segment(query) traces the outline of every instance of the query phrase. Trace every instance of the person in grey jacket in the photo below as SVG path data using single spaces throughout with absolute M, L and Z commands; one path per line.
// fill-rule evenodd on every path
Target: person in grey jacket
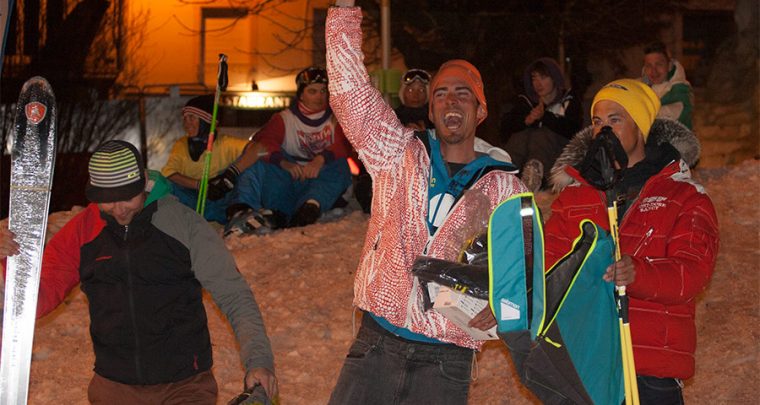
M 89 300 L 90 329 L 95 355 L 94 375 L 88 388 L 88 400 L 94 404 L 145 404 L 216 403 L 217 385 L 212 373 L 212 351 L 206 315 L 202 300 L 202 290 L 206 289 L 229 320 L 240 345 L 240 356 L 246 370 L 245 383 L 249 386 L 261 384 L 271 399 L 278 394 L 272 352 L 259 309 L 251 290 L 236 268 L 234 260 L 219 236 L 202 217 L 168 194 L 167 180 L 159 176 L 148 181 L 141 156 L 133 145 L 122 141 L 108 141 L 93 153 L 89 166 L 90 179 L 86 191 L 91 204 L 67 223 L 48 243 L 43 254 L 37 313 L 40 318 L 59 305 L 70 290 L 78 284 Z M 0 229 L 0 259 L 18 253 L 19 246 L 8 228 Z

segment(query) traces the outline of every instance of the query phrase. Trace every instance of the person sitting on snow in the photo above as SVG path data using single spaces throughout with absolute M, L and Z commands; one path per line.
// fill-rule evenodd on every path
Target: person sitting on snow
M 660 100 L 661 106 L 657 118 L 667 118 L 679 121 L 690 129 L 692 128 L 693 95 L 690 83 L 686 79 L 684 68 L 679 62 L 671 57 L 665 44 L 657 40 L 644 48 L 644 65 L 642 69 L 642 81 L 651 87 Z
M 475 129 L 489 114 L 480 72 L 466 60 L 452 60 L 444 63 L 430 83 L 431 99 L 428 114 L 436 129 L 420 132 L 404 126 L 371 83 L 363 62 L 361 21 L 362 13 L 352 0 L 338 0 L 335 7 L 329 8 L 326 26 L 327 66 L 330 77 L 331 105 L 372 178 L 375 194 L 362 256 L 356 273 L 354 305 L 363 310 L 362 322 L 331 396 L 329 404 L 465 404 L 467 400 L 474 350 L 479 350 L 485 342 L 476 340 L 437 311 L 425 311 L 422 287 L 410 271 L 415 259 L 422 254 L 441 259 L 456 260 L 445 253 L 469 218 L 474 205 L 467 200 L 465 192 L 483 196 L 484 205 L 491 210 L 511 196 L 526 191 L 515 175 L 513 166 L 476 151 Z M 470 321 L 470 327 L 487 330 L 497 324 L 490 308 L 486 307 Z
M 205 165 L 205 159 L 201 158 L 206 150 L 211 127 L 214 99 L 214 95 L 209 94 L 195 97 L 189 100 L 182 110 L 183 125 L 186 135 L 176 141 L 161 172 L 172 184 L 172 193 L 184 204 L 191 208 L 196 209 L 199 188 Z M 238 174 L 254 163 L 262 149 L 254 144 L 250 144 L 244 139 L 216 133 L 209 170 L 209 178 L 207 192 L 207 199 L 204 215 L 206 219 L 224 224 L 226 220 L 229 192 L 234 186 Z M 246 147 L 251 153 L 242 154 Z
M 552 205 L 552 213 L 544 228 L 546 269 L 550 268 L 570 250 L 582 220 L 588 219 L 609 230 L 608 201 L 604 190 L 610 190 L 610 198 L 618 201 L 619 246 L 623 257 L 607 269 L 604 280 L 626 287 L 629 304 L 630 324 L 639 393 L 642 404 L 683 404 L 681 380 L 694 376 L 696 333 L 694 318 L 696 297 L 706 288 L 714 269 L 719 243 L 719 232 L 715 209 L 704 189 L 691 178 L 689 166 L 695 164 L 699 156 L 699 143 L 694 134 L 678 121 L 656 118 L 660 104 L 659 99 L 649 87 L 637 80 L 623 79 L 606 84 L 595 96 L 592 103 L 592 126 L 579 132 L 565 149 L 553 168 L 551 180 L 558 196 Z M 605 138 L 611 142 L 616 169 L 622 171 L 619 182 L 611 182 L 602 175 L 604 167 L 598 151 L 605 146 Z
M 419 132 L 434 127 L 428 116 L 429 88 L 431 77 L 429 73 L 422 69 L 413 68 L 407 70 L 401 77 L 398 97 L 401 104 L 393 110 L 403 125 Z M 371 177 L 364 167 L 360 164 L 360 171 L 356 178 L 354 186 L 355 197 L 365 213 L 371 213 L 372 191 L 372 182 Z
M 215 230 L 197 213 L 166 194 L 169 186 L 160 175 L 147 177 L 140 154 L 134 146 L 124 141 L 108 141 L 94 152 L 89 163 L 89 181 L 85 192 L 91 203 L 52 237 L 45 247 L 42 261 L 36 317 L 41 317 L 54 310 L 78 283 L 87 297 L 90 316 L 90 330 L 95 356 L 94 375 L 88 387 L 88 400 L 94 404 L 150 404 L 217 403 L 217 384 L 212 373 L 212 349 L 202 295 L 204 287 L 228 318 L 240 345 L 241 359 L 246 370 L 245 382 L 249 387 L 260 383 L 271 399 L 278 395 L 272 352 L 259 309 L 249 285 L 237 270 L 234 259 Z M 8 227 L 0 228 L 0 260 L 19 253 L 19 247 Z
M 401 105 L 397 107 L 394 111 L 403 125 L 419 131 L 434 127 L 428 116 L 429 88 L 431 77 L 426 70 L 413 68 L 406 71 L 402 77 L 398 94 Z
M 260 234 L 285 226 L 305 226 L 316 222 L 322 213 L 330 209 L 351 183 L 351 175 L 347 160 L 349 146 L 337 121 L 328 104 L 328 77 L 325 69 L 310 67 L 303 70 L 296 76 L 297 94 L 290 107 L 274 115 L 266 125 L 254 135 L 252 142 L 263 146 L 268 154 L 241 174 L 230 198 L 227 213 L 229 221 L 224 235 L 253 233 Z
M 521 170 L 521 178 L 530 191 L 535 192 L 539 191 L 548 171 L 571 138 L 582 126 L 582 106 L 578 98 L 574 96 L 557 62 L 550 58 L 544 57 L 534 61 L 525 69 L 523 77 L 524 94 L 519 95 L 514 106 L 504 117 L 501 124 L 501 136 L 505 143 L 504 147 L 513 159 L 513 163 Z

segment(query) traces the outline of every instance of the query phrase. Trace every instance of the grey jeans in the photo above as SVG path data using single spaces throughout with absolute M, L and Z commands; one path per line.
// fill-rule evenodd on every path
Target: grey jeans
M 370 316 L 365 314 L 357 336 L 348 353 L 336 385 L 332 393 L 329 404 L 333 405 L 364 404 L 412 404 L 416 405 L 429 404 L 466 404 L 471 377 L 472 362 L 474 354 L 473 350 L 449 344 L 430 344 L 411 341 L 394 335 L 377 324 Z

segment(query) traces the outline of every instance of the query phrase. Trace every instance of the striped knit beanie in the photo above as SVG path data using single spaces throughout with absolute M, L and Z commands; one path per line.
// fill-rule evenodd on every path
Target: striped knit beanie
M 182 114 L 193 114 L 203 121 L 210 124 L 212 119 L 214 99 L 214 95 L 208 94 L 195 97 L 189 100 L 183 108 L 182 110 Z
M 106 203 L 130 200 L 144 190 L 146 181 L 144 168 L 141 156 L 138 150 L 131 143 L 116 140 L 106 142 L 94 152 L 89 162 L 89 182 L 86 188 L 86 195 L 89 200 L 96 203 Z

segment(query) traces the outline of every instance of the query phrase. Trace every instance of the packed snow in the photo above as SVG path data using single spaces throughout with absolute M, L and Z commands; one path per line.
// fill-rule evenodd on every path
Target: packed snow
M 295 229 L 288 229 L 261 237 L 251 236 L 229 241 L 227 246 L 234 255 L 240 270 L 253 289 L 262 310 L 275 355 L 282 404 L 326 404 L 358 322 L 358 315 L 352 308 L 353 278 L 366 230 L 368 216 L 356 210 L 338 220 Z M 759 376 L 760 308 L 758 274 L 760 267 L 760 204 L 760 161 L 754 160 L 728 168 L 695 170 L 695 175 L 705 186 L 717 209 L 721 228 L 721 245 L 713 281 L 698 300 L 697 320 L 698 330 L 697 370 L 694 378 L 685 383 L 686 403 L 703 404 L 755 403 Z M 54 313 L 37 322 L 28 403 L 86 404 L 94 358 L 88 331 L 89 321 L 86 298 L 77 288 Z M 492 340 L 477 357 L 469 404 L 531 404 L 539 402 L 516 379 L 511 361 L 503 344 Z M 214 352 L 214 373 L 219 385 L 219 404 L 224 404 L 242 390 L 243 373 L 233 332 L 209 296 L 205 298 Z M 52 214 L 49 233 L 54 233 L 76 210 Z M 537 198 L 546 215 L 553 195 L 543 192 Z

